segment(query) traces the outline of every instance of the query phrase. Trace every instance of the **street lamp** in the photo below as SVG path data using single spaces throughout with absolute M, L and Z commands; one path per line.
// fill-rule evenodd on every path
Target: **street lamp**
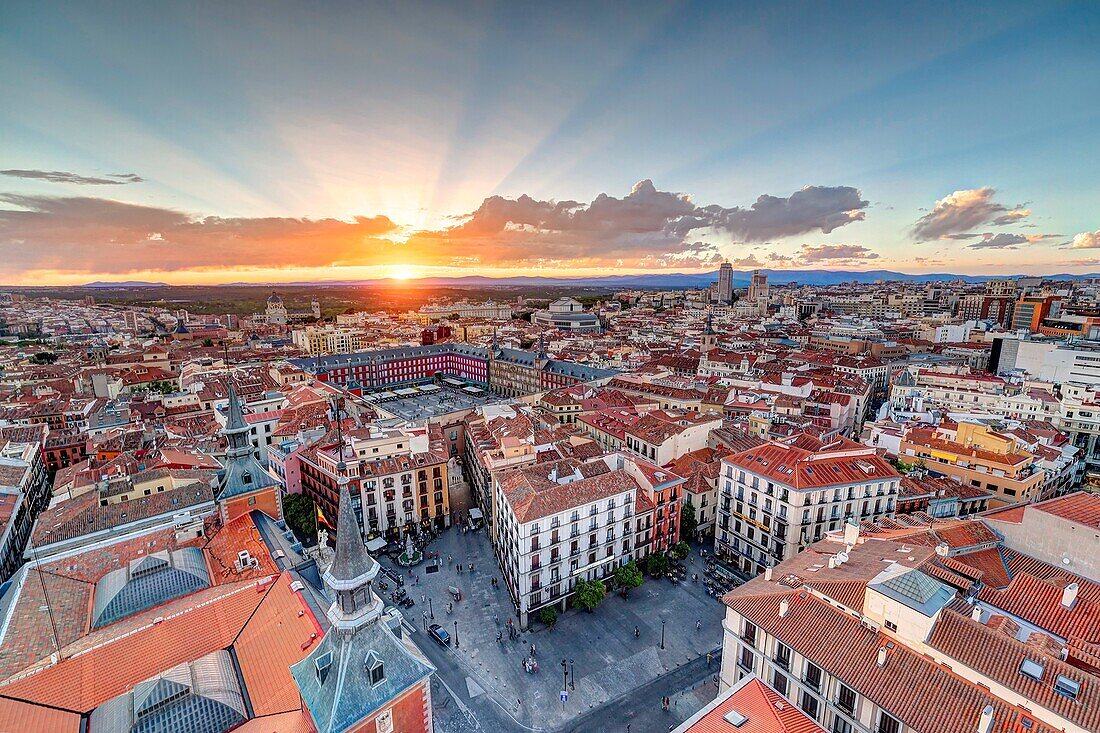
M 459 647 L 459 639 L 457 627 L 457 619 L 454 623 L 455 645 L 456 649 L 457 648 Z
M 434 620 L 434 610 L 431 597 L 428 598 L 431 619 Z
M 662 619 L 662 627 L 661 642 L 660 647 L 663 651 L 665 648 L 665 626 L 666 622 L 665 619 Z
M 570 672 L 570 688 L 575 691 L 575 685 L 574 660 L 569 658 Z
M 561 665 L 563 669 L 563 684 L 562 691 L 566 690 L 568 687 L 568 672 L 567 661 L 564 657 L 561 661 Z

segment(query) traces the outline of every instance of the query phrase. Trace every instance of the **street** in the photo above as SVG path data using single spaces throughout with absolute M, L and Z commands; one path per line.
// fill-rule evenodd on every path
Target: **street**
M 418 630 L 413 639 L 437 668 L 441 690 L 435 706 L 446 722 L 439 730 L 459 732 L 478 729 L 464 710 L 470 710 L 486 731 L 545 731 L 624 730 L 629 722 L 632 733 L 663 732 L 705 704 L 716 691 L 709 679 L 718 671 L 723 607 L 698 584 L 649 579 L 625 599 L 611 593 L 593 613 L 572 610 L 561 615 L 552 631 L 538 623 L 509 641 L 508 620 L 516 621 L 511 600 L 502 582 L 495 587 L 490 582 L 499 572 L 486 535 L 449 529 L 427 549 L 440 553 L 442 570 L 428 575 L 425 563 L 404 574 L 407 591 L 417 604 L 403 613 Z M 429 623 L 441 624 L 453 638 L 450 646 L 442 647 L 424 633 Z M 534 645 L 538 672 L 525 673 L 523 663 Z M 451 584 L 462 589 L 463 599 L 454 603 L 446 590 Z M 672 710 L 661 711 L 661 697 L 673 698 Z M 448 556 L 465 567 L 461 575 L 448 565 Z M 567 684 L 567 701 L 561 702 L 562 684 Z M 709 674 L 705 654 L 713 653 Z M 380 561 L 393 569 L 387 558 Z

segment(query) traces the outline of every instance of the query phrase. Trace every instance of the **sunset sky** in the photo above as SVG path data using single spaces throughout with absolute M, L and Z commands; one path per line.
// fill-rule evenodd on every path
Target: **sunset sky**
M 1100 3 L 1002 2 L 979 6 L 956 3 L 447 3 L 168 3 L 5 2 L 0 22 L 0 283 L 30 285 L 137 279 L 184 283 L 257 282 L 441 275 L 559 275 L 712 270 L 726 257 L 739 269 L 888 269 L 906 272 L 1009 273 L 1100 272 Z

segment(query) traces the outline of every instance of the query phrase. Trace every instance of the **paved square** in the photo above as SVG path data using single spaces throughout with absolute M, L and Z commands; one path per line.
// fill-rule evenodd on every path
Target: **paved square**
M 585 714 L 621 698 L 692 661 L 704 675 L 707 671 L 700 658 L 714 651 L 713 670 L 717 673 L 723 606 L 707 594 L 703 585 L 648 579 L 625 599 L 611 593 L 594 613 L 573 610 L 561 615 L 553 631 L 536 623 L 516 640 L 508 641 L 507 620 L 516 616 L 508 593 L 502 584 L 492 588 L 491 580 L 499 571 L 486 534 L 447 530 L 428 550 L 440 552 L 443 570 L 428 575 L 423 564 L 405 576 L 407 589 L 417 604 L 404 614 L 422 632 L 427 623 L 440 623 L 454 636 L 457 622 L 457 643 L 444 653 L 440 648 L 426 650 L 436 664 L 464 676 L 461 692 L 472 700 L 487 697 L 518 724 L 515 729 L 555 730 L 566 727 Z M 525 672 L 523 663 L 534 644 L 539 668 L 535 674 Z M 563 684 L 562 658 L 566 660 L 570 678 L 567 703 L 559 700 Z M 464 598 L 458 603 L 451 601 L 446 587 L 451 584 L 461 588 Z M 653 700 L 639 701 L 660 715 L 660 693 L 653 693 Z M 422 647 L 433 644 L 424 633 L 413 636 Z M 460 561 L 466 569 L 459 575 L 452 566 Z M 504 642 L 496 641 L 497 630 L 504 630 Z M 447 613 L 447 603 L 453 603 L 453 613 Z M 701 569 L 701 562 L 694 553 L 695 565 Z M 427 598 L 435 617 L 431 620 Z

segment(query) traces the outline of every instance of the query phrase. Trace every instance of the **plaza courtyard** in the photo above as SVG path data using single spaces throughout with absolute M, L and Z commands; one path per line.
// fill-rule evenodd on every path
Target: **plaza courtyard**
M 509 640 L 508 619 L 516 623 L 514 608 L 502 581 L 495 588 L 490 580 L 501 577 L 487 535 L 451 528 L 427 548 L 440 554 L 440 571 L 425 573 L 426 563 L 404 573 L 406 588 L 416 605 L 404 612 L 409 624 L 418 628 L 412 637 L 438 669 L 440 679 L 458 705 L 474 708 L 484 730 L 625 730 L 628 723 L 632 732 L 665 731 L 703 705 L 716 691 L 709 679 L 718 672 L 723 606 L 699 584 L 650 579 L 623 598 L 611 592 L 593 613 L 572 610 L 560 615 L 553 630 L 537 623 Z M 426 627 L 437 622 L 452 636 L 451 645 L 443 648 L 427 635 Z M 533 644 L 538 672 L 524 671 Z M 461 588 L 463 599 L 454 603 L 448 592 L 448 585 Z M 688 561 L 689 573 L 703 566 L 695 552 Z M 562 702 L 563 658 L 568 679 L 567 700 Z M 673 710 L 661 710 L 661 697 L 672 696 Z M 486 726 L 484 712 L 490 713 L 497 722 Z M 461 575 L 453 569 L 457 562 L 465 566 Z M 616 705 L 629 698 L 631 705 Z M 385 558 L 382 562 L 397 571 Z

